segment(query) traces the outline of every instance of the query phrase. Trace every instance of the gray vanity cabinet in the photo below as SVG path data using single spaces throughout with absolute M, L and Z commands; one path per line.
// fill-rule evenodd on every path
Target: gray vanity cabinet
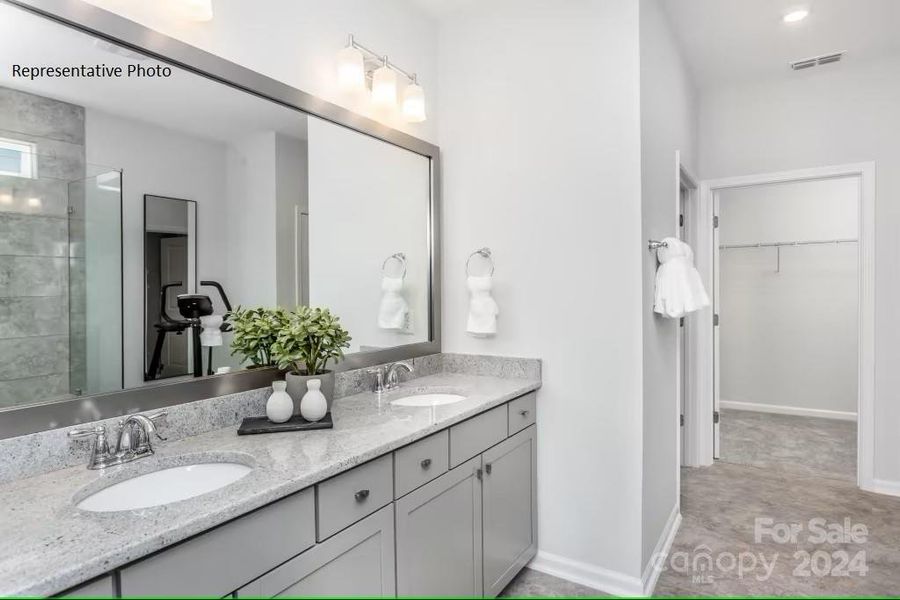
M 535 554 L 537 545 L 536 496 L 536 426 L 531 426 L 488 450 L 482 456 L 483 465 L 482 498 L 483 530 L 483 592 L 485 596 L 496 596 Z
M 263 597 L 267 598 L 309 596 L 395 596 L 394 557 L 394 505 L 388 505 L 368 517 L 301 554 L 237 591 L 236 597 Z
M 480 475 L 481 471 L 481 457 L 477 456 L 396 501 L 397 596 L 480 596 L 482 591 L 482 516 Z

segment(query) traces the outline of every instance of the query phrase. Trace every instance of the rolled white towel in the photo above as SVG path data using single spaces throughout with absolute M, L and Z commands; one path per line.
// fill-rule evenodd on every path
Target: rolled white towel
M 694 265 L 692 250 L 689 245 L 675 238 L 668 237 L 663 240 L 667 245 L 657 249 L 657 257 L 660 263 L 656 274 L 654 308 L 655 312 L 669 318 L 679 318 L 688 313 L 696 311 L 709 305 L 710 301 L 704 287 L 699 273 Z
M 404 278 L 384 277 L 382 281 L 382 295 L 378 312 L 378 327 L 387 330 L 406 330 L 407 326 L 409 307 L 401 293 L 404 285 Z
M 497 333 L 497 317 L 499 313 L 499 307 L 491 294 L 492 276 L 469 276 L 466 283 L 470 293 L 470 304 L 467 325 L 467 332 L 476 337 L 487 337 Z

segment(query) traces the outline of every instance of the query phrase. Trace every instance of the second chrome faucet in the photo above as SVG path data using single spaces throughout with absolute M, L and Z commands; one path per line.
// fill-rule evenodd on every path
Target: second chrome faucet
M 399 377 L 398 370 L 402 369 L 411 374 L 414 372 L 414 368 L 410 363 L 403 361 L 399 361 L 394 363 L 373 368 L 367 371 L 374 376 L 373 385 L 373 391 L 379 394 L 395 389 L 399 386 Z

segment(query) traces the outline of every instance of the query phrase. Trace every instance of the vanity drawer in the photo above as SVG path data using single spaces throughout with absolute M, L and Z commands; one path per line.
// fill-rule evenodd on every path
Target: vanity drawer
M 513 400 L 508 403 L 508 435 L 512 435 L 535 423 L 536 417 L 536 392 L 532 392 Z
M 503 440 L 507 437 L 508 425 L 508 416 L 507 406 L 504 404 L 456 425 L 450 427 L 450 468 L 455 467 Z
M 142 596 L 207 596 L 222 597 L 313 545 L 315 541 L 315 506 L 312 488 L 302 491 L 163 551 L 120 570 L 121 595 L 125 597 Z
M 449 434 L 447 429 L 439 432 L 400 449 L 394 452 L 395 490 L 395 498 L 399 498 L 448 471 L 449 459 Z
M 388 454 L 345 472 L 317 485 L 317 540 L 321 541 L 381 508 L 393 500 L 393 465 L 392 456 Z

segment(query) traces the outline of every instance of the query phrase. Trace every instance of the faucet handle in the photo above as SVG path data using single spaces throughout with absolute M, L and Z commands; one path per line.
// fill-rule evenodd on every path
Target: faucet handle
M 154 424 L 154 426 L 158 424 L 158 422 L 166 419 L 168 414 L 167 410 L 160 410 L 160 411 L 146 415 L 149 420 Z M 167 438 L 159 433 L 159 429 L 155 426 L 153 433 L 155 433 L 158 439 L 165 441 Z
M 72 429 L 68 433 L 69 438 L 83 438 L 95 436 L 98 437 L 103 436 L 105 437 L 106 432 L 105 427 L 101 425 L 98 425 L 93 427 Z
M 367 369 L 367 373 L 375 376 L 374 381 L 373 387 L 373 391 L 380 393 L 385 390 L 385 366 L 379 366 L 373 368 Z
M 94 437 L 91 449 L 91 453 L 88 468 L 93 469 L 103 466 L 110 460 L 110 455 L 109 446 L 107 438 L 106 428 L 102 425 L 98 425 L 93 427 L 74 429 L 67 433 L 70 438 L 81 438 Z

